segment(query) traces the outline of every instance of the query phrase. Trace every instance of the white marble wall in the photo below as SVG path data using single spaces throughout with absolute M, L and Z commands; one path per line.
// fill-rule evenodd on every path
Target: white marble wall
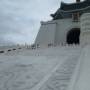
M 79 22 L 77 23 L 78 22 L 73 22 L 72 19 L 61 19 L 63 20 L 58 20 L 56 21 L 57 23 L 56 36 L 55 42 L 56 44 L 61 43 L 66 43 L 66 40 L 68 31 L 69 31 L 73 28 L 79 28 L 80 27 L 80 23 Z
M 73 28 L 79 28 L 80 27 L 80 23 L 78 22 L 73 22 L 72 19 L 61 19 L 59 20 L 55 20 L 46 22 L 42 22 L 41 25 L 39 32 L 36 39 L 35 44 L 42 44 L 46 45 L 50 43 L 57 44 L 66 43 L 67 32 Z
M 46 45 L 44 44 L 54 43 L 55 33 L 56 27 L 56 23 L 52 22 L 46 22 L 48 23 L 41 22 L 41 26 L 36 39 L 35 43 L 37 44 L 41 44 Z

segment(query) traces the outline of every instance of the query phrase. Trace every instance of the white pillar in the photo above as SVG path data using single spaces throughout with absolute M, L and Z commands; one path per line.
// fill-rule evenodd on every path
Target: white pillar
M 80 43 L 84 45 L 90 44 L 90 13 L 86 13 L 82 15 L 81 18 L 80 23 L 81 21 L 81 32 L 80 39 Z

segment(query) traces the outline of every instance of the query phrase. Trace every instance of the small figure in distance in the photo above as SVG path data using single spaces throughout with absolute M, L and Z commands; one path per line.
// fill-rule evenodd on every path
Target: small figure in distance
M 0 53 L 4 53 L 4 51 L 0 51 Z

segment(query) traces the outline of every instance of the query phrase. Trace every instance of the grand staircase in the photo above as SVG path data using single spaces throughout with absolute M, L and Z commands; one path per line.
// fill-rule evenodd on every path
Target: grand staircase
M 79 63 L 79 57 L 82 51 L 80 46 L 56 46 L 58 47 L 42 48 L 41 48 L 33 50 L 25 48 L 20 49 L 16 50 L 12 50 L 12 51 L 1 54 L 0 55 L 0 90 L 67 90 L 69 86 L 70 86 L 73 79 L 73 75 L 75 75 L 75 72 L 77 67 Z
M 79 61 L 79 59 L 78 59 L 80 55 L 79 53 L 78 55 L 74 55 L 71 57 L 67 57 L 69 58 L 65 60 L 62 64 L 58 64 L 57 67 L 50 77 L 47 79 L 49 80 L 47 80 L 42 84 L 41 85 L 41 86 L 34 87 L 33 90 L 67 90 L 69 85 L 70 85 L 70 83 L 73 78 L 74 73 Z

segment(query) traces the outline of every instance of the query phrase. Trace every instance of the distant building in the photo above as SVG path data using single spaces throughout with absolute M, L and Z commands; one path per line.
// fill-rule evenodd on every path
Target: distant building
M 61 44 L 65 43 L 70 44 L 80 44 L 80 36 L 82 31 L 81 30 L 81 24 L 80 19 L 82 15 L 83 17 L 83 14 L 88 13 L 90 12 L 90 0 L 83 0 L 85 1 L 76 0 L 76 2 L 74 3 L 66 4 L 68 3 L 61 2 L 60 8 L 53 14 L 51 14 L 51 15 L 53 19 L 50 21 L 45 22 L 41 22 L 41 26 L 37 36 L 36 39 L 35 44 L 47 45 L 51 43 L 52 44 Z

